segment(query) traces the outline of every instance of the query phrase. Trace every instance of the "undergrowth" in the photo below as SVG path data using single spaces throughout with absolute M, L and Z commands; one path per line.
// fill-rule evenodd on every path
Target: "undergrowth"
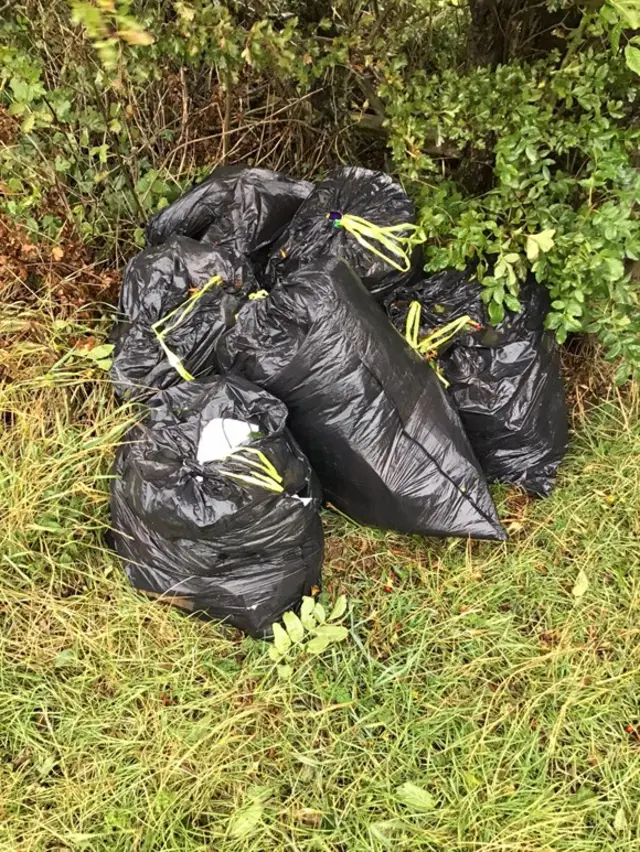
M 476 262 L 493 322 L 499 322 L 505 307 L 517 310 L 520 283 L 530 270 L 552 292 L 548 323 L 561 343 L 578 331 L 597 335 L 609 359 L 618 361 L 617 382 L 640 372 L 638 176 L 637 172 L 640 15 L 637 0 L 609 0 L 577 7 L 573 0 L 500 0 L 498 14 L 489 0 L 395 0 L 386 3 L 316 2 L 213 3 L 203 0 L 21 0 L 4 5 L 0 29 L 0 210 L 27 227 L 35 239 L 55 248 L 61 238 L 80 240 L 119 267 L 142 242 L 144 221 L 219 163 L 241 163 L 284 170 L 301 177 L 321 177 L 331 165 L 356 163 L 393 172 L 416 200 L 419 223 L 426 233 L 425 262 L 430 270 Z

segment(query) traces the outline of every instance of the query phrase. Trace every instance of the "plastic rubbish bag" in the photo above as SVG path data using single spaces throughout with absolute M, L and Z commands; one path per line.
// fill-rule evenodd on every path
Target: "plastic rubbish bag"
M 519 298 L 522 308 L 520 312 L 506 311 L 505 319 L 494 327 L 490 325 L 487 310 L 480 297 L 481 289 L 473 268 L 462 271 L 448 270 L 432 275 L 418 285 L 398 288 L 387 301 L 387 309 L 398 330 L 403 330 L 411 302 L 416 299 L 422 307 L 421 328 L 423 333 L 468 314 L 482 329 L 464 332 L 438 354 L 437 363 L 449 387 L 451 397 L 458 410 L 472 445 L 489 481 L 515 484 L 538 496 L 549 496 L 554 486 L 558 468 L 565 454 L 568 442 L 568 422 L 557 348 L 552 332 L 544 332 L 544 321 L 549 308 L 548 291 L 530 276 L 522 285 Z
M 251 256 L 273 242 L 286 226 L 300 205 L 314 187 L 311 183 L 290 178 L 282 174 L 259 168 L 221 167 L 214 170 L 208 178 L 152 217 L 147 224 L 146 239 L 148 246 L 161 244 L 174 234 L 181 234 L 210 243 L 244 256 Z
M 269 285 L 316 260 L 332 257 L 340 257 L 348 261 L 369 291 L 379 298 L 420 271 L 420 258 L 414 206 L 402 188 L 386 174 L 357 167 L 345 167 L 333 170 L 326 179 L 317 185 L 300 207 L 279 240 L 273 245 L 266 271 L 266 279 Z
M 124 273 L 119 308 L 121 317 L 110 337 L 115 345 L 111 375 L 116 393 L 120 398 L 140 399 L 157 389 L 164 389 L 185 380 L 218 373 L 214 344 L 220 333 L 233 323 L 236 313 L 248 295 L 248 285 L 238 280 L 232 259 L 220 251 L 183 236 L 177 236 L 160 246 L 142 250 L 128 265 Z
M 384 528 L 427 535 L 453 535 L 502 540 L 506 537 L 501 527 L 484 478 L 456 414 L 432 369 L 408 347 L 347 263 L 338 259 L 317 262 L 278 282 L 267 299 L 250 303 L 239 312 L 235 326 L 218 339 L 218 356 L 223 370 L 233 370 L 271 391 L 289 408 L 289 426 L 317 472 L 327 499 L 354 520 Z
M 285 427 L 287 408 L 265 391 L 241 379 L 217 377 L 206 383 L 184 383 L 159 393 L 149 400 L 144 421 L 134 427 L 117 454 L 111 496 L 113 538 L 127 574 L 134 587 L 185 609 L 227 622 L 255 636 L 268 635 L 271 625 L 320 583 L 323 552 L 323 533 L 319 515 L 322 493 L 309 463 Z

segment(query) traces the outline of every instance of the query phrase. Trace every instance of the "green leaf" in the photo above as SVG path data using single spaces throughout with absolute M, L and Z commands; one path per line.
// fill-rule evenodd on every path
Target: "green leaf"
M 95 366 L 104 371 L 109 371 L 112 365 L 113 360 L 109 358 L 110 359 L 102 359 L 95 362 Z
M 293 612 L 286 612 L 283 616 L 283 621 L 289 637 L 292 643 L 295 644 L 301 642 L 305 634 L 305 630 L 298 616 Z
M 268 650 L 268 654 L 271 660 L 276 663 L 280 662 L 283 656 L 274 645 L 271 645 Z
M 547 229 L 537 234 L 531 234 L 527 236 L 527 240 L 533 240 L 537 245 L 541 252 L 545 253 L 551 250 L 555 243 L 554 241 L 555 229 Z
M 518 262 L 520 258 L 519 254 L 515 253 L 516 252 L 512 252 L 505 255 L 504 259 L 507 263 L 512 264 Z
M 312 631 L 316 626 L 316 620 L 314 616 L 315 602 L 314 598 L 306 596 L 303 598 L 300 613 L 300 619 L 302 624 L 307 631 Z
M 490 320 L 492 324 L 496 325 L 501 322 L 504 317 L 504 308 L 500 305 L 493 301 L 489 304 L 488 311 Z
M 272 626 L 273 631 L 274 645 L 277 650 L 281 655 L 285 655 L 291 646 L 291 641 L 287 633 L 280 624 L 274 623 Z
M 310 596 L 303 596 L 302 601 L 300 612 L 300 617 L 301 619 L 305 618 L 310 615 L 312 615 L 316 604 L 314 598 Z
M 253 833 L 261 821 L 264 809 L 262 802 L 258 798 L 236 812 L 232 818 L 229 825 L 229 836 L 236 839 L 242 839 L 246 838 Z
M 638 4 L 638 0 L 609 0 L 610 4 L 614 7 L 631 28 L 636 29 L 640 29 L 640 4 Z
M 348 635 L 348 629 L 342 625 L 324 624 L 317 628 L 315 636 L 328 639 L 329 642 L 333 643 L 343 641 Z
M 406 782 L 396 789 L 396 799 L 413 811 L 426 812 L 433 810 L 436 804 L 434 797 L 427 791 L 423 788 L 411 782 Z
M 532 262 L 538 258 L 540 249 L 539 245 L 536 239 L 532 236 L 528 234 L 526 242 L 526 251 L 528 260 Z
M 99 361 L 104 359 L 111 355 L 115 347 L 113 344 L 101 344 L 89 350 L 80 350 L 81 354 L 90 360 Z
M 318 655 L 327 649 L 331 642 L 331 640 L 326 637 L 320 636 L 316 636 L 309 641 L 306 646 L 306 651 L 311 654 Z
M 292 675 L 292 671 L 293 671 L 291 666 L 287 664 L 278 665 L 277 670 L 278 677 L 281 679 L 286 680 L 290 679 Z
M 613 825 L 615 831 L 619 833 L 624 831 L 628 828 L 628 823 L 625 812 L 624 808 L 621 807 L 617 810 Z
M 494 277 L 499 278 L 503 277 L 507 271 L 507 264 L 503 258 L 501 258 L 496 265 L 494 271 Z
M 315 607 L 314 611 L 314 615 L 316 619 L 319 623 L 323 623 L 326 619 L 326 614 L 323 605 L 318 602 Z
M 625 384 L 630 380 L 631 376 L 631 369 L 629 364 L 622 362 L 618 367 L 616 371 L 614 381 L 617 386 L 621 386 Z
M 338 598 L 329 616 L 328 621 L 334 621 L 338 620 L 343 617 L 346 612 L 347 608 L 347 599 L 345 595 L 338 596 Z
M 23 102 L 19 101 L 14 101 L 9 107 L 7 111 L 8 115 L 13 116 L 21 116 L 26 112 L 27 108 L 27 104 Z
M 22 121 L 21 129 L 24 134 L 29 134 L 33 129 L 35 125 L 35 114 L 31 113 L 26 116 L 23 122 Z
M 583 569 L 580 569 L 575 583 L 572 592 L 576 599 L 581 599 L 585 594 L 589 587 L 589 581 L 587 576 Z
M 505 294 L 504 301 L 505 304 L 510 311 L 517 313 L 521 311 L 521 304 L 517 298 L 511 294 Z
M 73 649 L 68 648 L 61 651 L 57 654 L 54 660 L 54 664 L 55 668 L 61 668 L 72 667 L 78 665 L 78 659 L 76 653 Z
M 625 270 L 624 269 L 624 265 L 621 260 L 617 258 L 607 257 L 606 261 L 609 271 L 608 280 L 614 281 L 624 277 Z

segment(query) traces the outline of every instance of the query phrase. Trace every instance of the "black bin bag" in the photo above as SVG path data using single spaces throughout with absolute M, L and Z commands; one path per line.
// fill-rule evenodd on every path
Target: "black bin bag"
M 111 339 L 115 345 L 111 376 L 117 396 L 122 399 L 140 399 L 157 389 L 165 389 L 182 381 L 218 373 L 215 355 L 215 342 L 220 333 L 233 323 L 235 315 L 248 295 L 249 285 L 237 279 L 233 261 L 227 254 L 186 237 L 176 236 L 161 246 L 145 249 L 129 262 L 124 273 L 119 305 L 120 318 L 112 332 Z
M 224 620 L 254 636 L 268 635 L 271 625 L 320 584 L 323 553 L 323 534 L 319 514 L 321 491 L 309 463 L 285 427 L 287 408 L 265 391 L 241 379 L 216 377 L 205 383 L 182 383 L 150 398 L 144 420 L 134 427 L 117 453 L 111 496 L 113 539 L 131 583 L 139 590 L 209 618 Z
M 216 168 L 209 177 L 152 217 L 147 224 L 146 239 L 148 245 L 159 245 L 176 233 L 211 243 L 245 256 L 253 256 L 274 241 L 280 234 L 313 187 L 311 183 L 290 178 L 282 174 L 263 169 L 236 166 Z
M 403 189 L 386 174 L 357 167 L 345 167 L 332 170 L 324 181 L 318 184 L 297 211 L 287 228 L 272 248 L 266 272 L 266 280 L 272 285 L 280 278 L 288 275 L 316 260 L 332 257 L 339 257 L 348 261 L 369 291 L 377 298 L 381 298 L 392 289 L 418 273 L 420 268 L 420 250 L 413 243 L 415 236 L 415 208 Z M 393 230 L 379 234 L 379 228 Z
M 289 410 L 289 425 L 318 475 L 327 500 L 356 521 L 398 531 L 439 536 L 451 535 L 501 540 L 505 538 L 483 476 L 455 412 L 432 369 L 408 347 L 347 263 L 336 258 L 314 263 L 278 283 L 267 298 L 247 304 L 238 314 L 236 325 L 219 339 L 218 356 L 223 370 L 234 370 L 260 385 L 284 401 Z
M 548 496 L 554 487 L 557 471 L 568 447 L 568 425 L 564 389 L 561 376 L 557 346 L 552 332 L 544 331 L 544 321 L 549 308 L 548 291 L 531 276 L 523 283 L 519 299 L 523 309 L 517 313 L 507 311 L 504 320 L 494 327 L 490 325 L 486 308 L 480 297 L 481 288 L 472 267 L 463 271 L 447 270 L 433 275 L 418 285 L 396 289 L 386 305 L 397 329 L 403 330 L 411 301 L 416 300 L 422 305 L 421 333 L 466 315 L 482 326 L 480 330 L 468 332 L 457 338 L 439 354 L 438 362 L 473 447 L 489 481 L 515 484 L 538 496 Z

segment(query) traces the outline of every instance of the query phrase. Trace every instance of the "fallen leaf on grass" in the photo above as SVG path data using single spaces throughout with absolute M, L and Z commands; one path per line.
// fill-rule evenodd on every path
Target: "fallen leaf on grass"
M 582 598 L 585 594 L 589 587 L 589 581 L 587 576 L 583 569 L 580 569 L 575 584 L 573 588 L 573 596 L 577 599 Z
M 396 789 L 396 797 L 398 801 L 415 811 L 427 812 L 435 808 L 435 800 L 433 796 L 423 788 L 411 782 L 406 782 Z
M 619 808 L 616 814 L 613 825 L 616 832 L 622 832 L 628 827 L 628 823 L 625 812 L 623 808 Z
M 239 810 L 232 818 L 229 829 L 229 835 L 233 838 L 240 839 L 248 837 L 255 829 L 261 821 L 264 809 L 263 802 L 259 800 L 255 800 L 250 803 Z

